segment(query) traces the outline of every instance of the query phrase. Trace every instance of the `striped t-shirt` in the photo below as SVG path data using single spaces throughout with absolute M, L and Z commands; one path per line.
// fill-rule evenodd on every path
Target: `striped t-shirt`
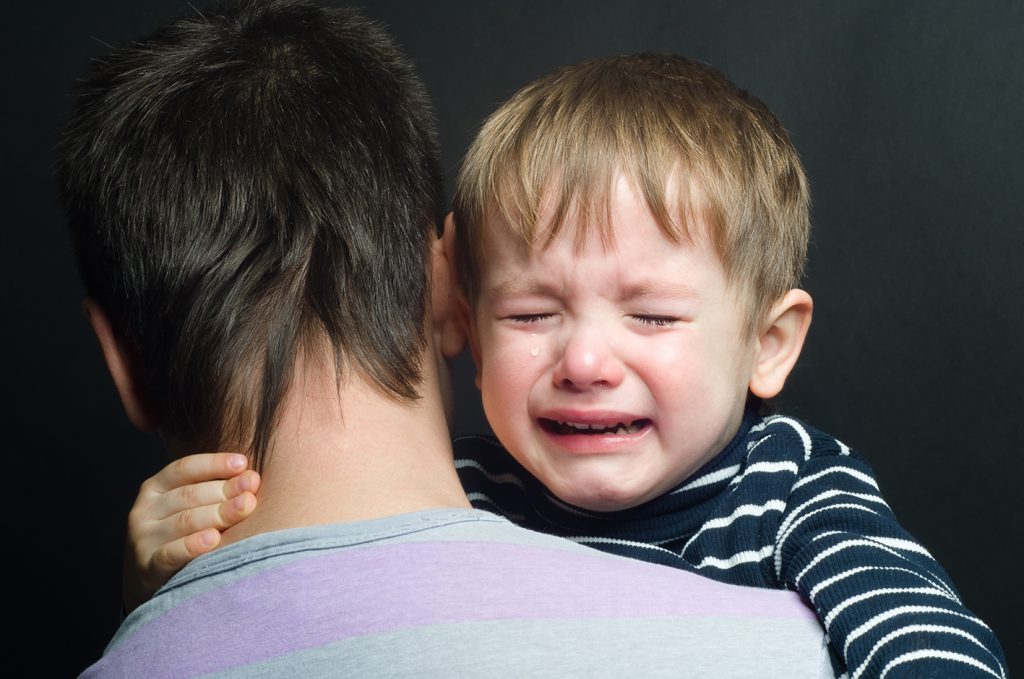
M 310 527 L 262 534 L 219 549 L 190 563 L 148 602 L 128 616 L 100 661 L 84 672 L 83 677 L 546 677 L 775 677 L 791 679 L 831 677 L 822 628 L 796 594 L 727 585 L 684 572 L 597 552 L 567 541 L 521 529 L 492 514 L 476 510 L 435 510 L 363 522 Z

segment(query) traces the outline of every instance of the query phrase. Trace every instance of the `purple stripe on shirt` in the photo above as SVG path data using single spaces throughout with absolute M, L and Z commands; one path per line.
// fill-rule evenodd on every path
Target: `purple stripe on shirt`
M 353 637 L 424 625 L 502 620 L 732 616 L 814 620 L 814 614 L 791 593 L 731 586 L 663 566 L 566 551 L 501 543 L 461 542 L 412 542 L 341 550 L 286 563 L 193 597 L 142 626 L 92 669 L 123 667 L 130 673 L 135 662 L 147 668 L 146 676 L 160 676 L 152 665 L 174 669 L 174 677 L 227 669 Z M 181 590 L 172 590 L 162 596 L 175 596 Z

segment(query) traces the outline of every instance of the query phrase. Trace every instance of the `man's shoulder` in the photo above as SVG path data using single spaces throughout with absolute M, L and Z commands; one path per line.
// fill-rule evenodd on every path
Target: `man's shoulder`
M 511 676 L 496 654 L 462 645 L 456 656 L 447 655 L 450 643 L 435 644 L 456 625 L 465 639 L 478 640 L 481 648 L 502 648 L 519 659 L 536 650 L 535 668 L 579 675 L 581 658 L 556 652 L 569 642 L 594 660 L 586 665 L 588 676 L 620 676 L 630 666 L 649 676 L 666 674 L 647 670 L 648 653 L 622 653 L 614 648 L 660 647 L 662 661 L 735 669 L 751 644 L 760 644 L 761 653 L 792 652 L 791 662 L 811 667 L 823 636 L 813 615 L 793 592 L 750 589 L 723 584 L 685 572 L 602 553 L 562 539 L 529 531 L 480 510 L 456 509 L 423 512 L 365 522 L 295 529 L 251 538 L 226 547 L 221 558 L 199 560 L 190 577 L 183 577 L 130 617 L 98 670 L 100 676 L 118 663 L 135 668 L 147 663 L 189 672 L 234 671 L 249 665 L 282 670 L 303 658 L 356 673 L 382 671 L 380 653 L 363 647 L 387 642 L 396 663 L 409 651 L 409 662 L 427 676 L 442 676 L 427 670 L 468 664 L 475 669 L 490 668 L 492 676 Z M 424 654 L 436 651 L 443 656 L 424 666 Z

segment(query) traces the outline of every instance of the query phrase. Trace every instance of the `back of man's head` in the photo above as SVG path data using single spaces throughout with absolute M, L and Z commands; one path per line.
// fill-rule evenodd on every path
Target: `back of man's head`
M 251 450 L 259 466 L 297 356 L 315 342 L 330 341 L 339 371 L 356 369 L 386 395 L 403 401 L 417 398 L 429 287 L 426 258 L 440 210 L 440 173 L 430 107 L 420 82 L 384 31 L 352 11 L 322 9 L 300 1 L 280 0 L 272 2 L 236 2 L 168 23 L 150 37 L 99 60 L 84 84 L 61 144 L 58 176 L 86 291 L 106 313 L 121 342 L 138 356 L 138 375 L 165 436 L 205 447 L 240 446 Z

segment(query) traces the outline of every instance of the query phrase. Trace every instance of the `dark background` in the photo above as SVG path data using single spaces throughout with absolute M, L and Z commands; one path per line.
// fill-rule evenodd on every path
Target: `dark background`
M 1024 275 L 1020 262 L 1024 249 L 1024 8 L 1022 2 L 674 2 L 363 2 L 368 14 L 387 23 L 421 70 L 437 106 L 449 188 L 465 149 L 483 118 L 518 87 L 554 68 L 593 56 L 648 50 L 675 51 L 709 62 L 767 102 L 788 128 L 806 164 L 814 196 L 814 233 L 807 284 L 817 309 L 807 348 L 785 392 L 785 409 L 838 436 L 869 459 L 896 514 L 950 572 L 968 605 L 995 628 L 1013 668 L 1024 664 L 1021 585 L 1020 438 Z M 9 646 L 34 674 L 72 675 L 98 656 L 117 625 L 123 523 L 140 481 L 165 463 L 159 442 L 128 426 L 80 309 L 81 293 L 52 186 L 53 147 L 89 58 L 150 31 L 164 17 L 189 10 L 183 1 L 102 0 L 95 2 L 22 3 L 8 9 L 3 39 L 3 298 L 7 449 L 5 475 L 5 561 L 13 566 L 4 608 L 19 630 Z M 466 361 L 459 362 L 460 432 L 484 428 Z

